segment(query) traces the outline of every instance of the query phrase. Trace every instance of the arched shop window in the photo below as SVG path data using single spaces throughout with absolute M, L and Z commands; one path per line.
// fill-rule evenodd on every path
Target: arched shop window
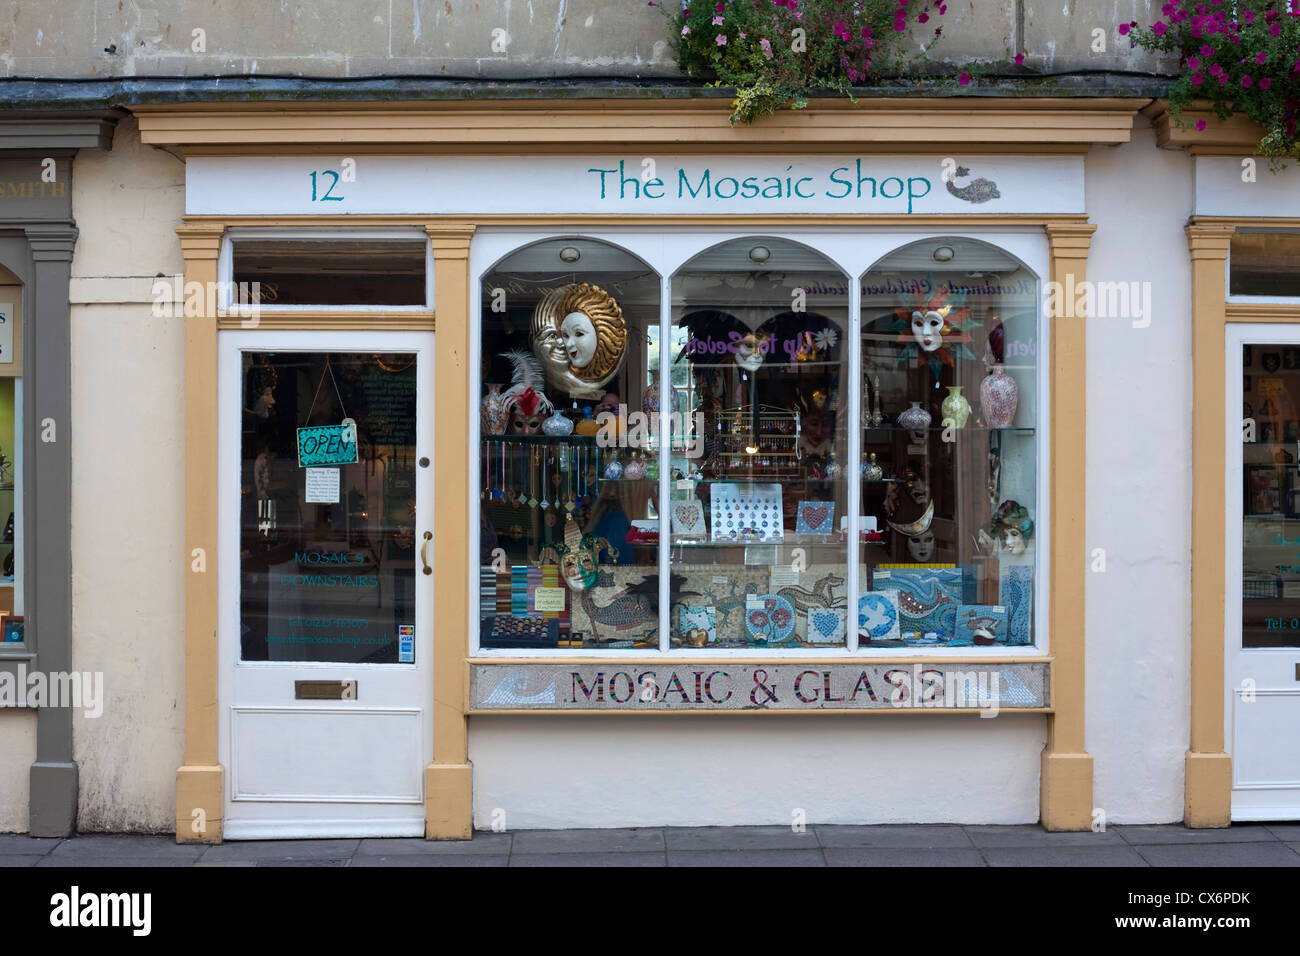
M 639 258 L 611 244 L 584 238 L 558 238 L 529 245 L 506 256 L 482 278 L 479 475 L 480 479 L 480 646 L 486 648 L 658 648 L 659 461 L 655 441 L 637 416 L 658 390 L 661 278 Z
M 671 410 L 675 411 L 669 490 L 670 546 L 670 646 L 705 649 L 845 647 L 847 638 L 848 558 L 841 527 L 848 512 L 849 449 L 848 278 L 820 253 L 788 240 L 760 237 L 733 241 L 706 250 L 687 262 L 672 279 Z
M 861 558 L 870 582 L 862 601 L 861 646 L 1032 644 L 1038 510 L 1038 438 L 1039 300 L 1037 279 L 1015 259 L 991 245 L 968 239 L 940 238 L 908 245 L 881 259 L 863 278 L 861 306 L 861 510 L 881 531 L 862 546 Z

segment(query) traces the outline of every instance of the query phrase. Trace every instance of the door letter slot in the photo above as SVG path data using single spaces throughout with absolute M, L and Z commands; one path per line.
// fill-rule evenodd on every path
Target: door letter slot
M 295 681 L 295 699 L 302 700 L 357 700 L 357 680 L 341 680 L 339 681 Z

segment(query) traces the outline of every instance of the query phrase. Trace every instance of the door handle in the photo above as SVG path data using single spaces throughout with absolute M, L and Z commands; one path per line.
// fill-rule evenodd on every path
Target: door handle
M 423 572 L 426 576 L 432 573 L 432 569 L 428 563 L 426 551 L 428 542 L 432 537 L 432 533 L 426 530 L 423 534 L 423 540 L 420 549 L 420 556 L 423 567 Z

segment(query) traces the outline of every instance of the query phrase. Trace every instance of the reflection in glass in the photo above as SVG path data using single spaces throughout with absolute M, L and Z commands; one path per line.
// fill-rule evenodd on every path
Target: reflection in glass
M 1243 347 L 1243 478 L 1242 647 L 1247 648 L 1300 647 L 1300 479 L 1296 478 L 1300 443 L 1300 346 L 1252 343 Z
M 241 505 L 240 608 L 242 661 L 322 661 L 356 663 L 399 663 L 399 638 L 414 628 L 416 356 L 409 354 L 242 352 Z M 299 429 L 311 430 L 311 443 L 299 445 Z

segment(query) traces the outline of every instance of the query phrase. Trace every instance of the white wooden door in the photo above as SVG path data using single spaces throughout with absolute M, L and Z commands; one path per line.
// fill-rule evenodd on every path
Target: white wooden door
M 424 832 L 424 768 L 432 758 L 431 573 L 432 472 L 433 333 L 232 331 L 219 332 L 219 656 L 220 758 L 227 771 L 224 834 L 231 839 L 366 836 L 421 836 Z
M 1232 325 L 1227 329 L 1227 519 L 1225 687 L 1225 736 L 1233 770 L 1232 815 L 1233 820 L 1300 820 L 1300 328 L 1281 325 Z

